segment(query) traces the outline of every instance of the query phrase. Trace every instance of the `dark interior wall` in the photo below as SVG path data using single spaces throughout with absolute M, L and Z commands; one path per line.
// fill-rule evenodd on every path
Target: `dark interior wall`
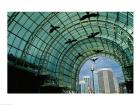
M 130 80 L 126 80 L 125 82 L 128 94 L 129 93 L 133 93 L 133 87 L 134 89 L 133 80 L 133 76 L 134 78 L 133 71 L 133 64 L 130 65 L 126 67 L 127 75 L 129 79 Z
M 8 93 L 27 93 L 38 92 L 39 90 L 39 85 L 40 83 L 38 77 L 33 74 L 33 73 L 23 70 L 20 69 L 16 67 L 8 65 Z
M 19 68 L 17 67 L 12 65 L 8 65 L 8 93 L 63 93 L 63 88 L 54 86 L 49 86 L 41 87 L 41 84 L 43 84 L 44 80 L 48 77 L 44 76 L 46 77 L 39 75 L 35 75 L 34 73 L 24 70 L 21 69 L 23 68 Z
M 126 81 L 125 85 L 126 83 L 127 92 L 129 93 L 133 93 L 133 81 Z

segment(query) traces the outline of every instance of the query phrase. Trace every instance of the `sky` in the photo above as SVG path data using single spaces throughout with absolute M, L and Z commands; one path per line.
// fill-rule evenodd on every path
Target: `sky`
M 117 78 L 118 82 L 123 82 L 124 81 L 124 77 L 122 71 L 122 69 L 119 63 L 117 62 L 112 58 L 105 56 L 97 56 L 98 59 L 97 59 L 95 64 L 93 61 L 89 60 L 86 61 L 82 67 L 79 75 L 79 79 L 82 80 L 83 76 L 91 76 L 91 68 L 94 64 L 95 69 L 97 70 L 101 68 L 112 68 L 113 73 L 116 78 Z

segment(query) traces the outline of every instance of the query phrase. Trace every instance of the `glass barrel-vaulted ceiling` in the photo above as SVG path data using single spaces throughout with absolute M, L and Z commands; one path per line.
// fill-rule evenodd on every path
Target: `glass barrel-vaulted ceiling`
M 127 66 L 133 65 L 133 13 L 129 12 L 89 12 L 91 13 L 83 12 L 19 12 L 9 12 L 8 15 L 8 55 L 11 55 L 17 58 L 34 65 L 38 66 L 39 73 L 50 75 L 55 77 L 61 87 L 67 87 L 71 89 L 75 89 L 76 82 L 80 68 L 83 63 L 85 59 L 93 55 L 100 55 L 111 56 L 121 64 L 126 79 L 132 79 L 132 70 L 127 69 Z M 95 14 L 95 16 L 87 17 L 84 20 L 83 17 L 91 14 Z M 92 33 L 99 33 L 94 37 L 90 37 Z M 25 66 L 25 62 L 20 65 Z M 54 27 L 58 27 L 56 29 L 52 30 Z M 30 67 L 33 72 L 35 70 Z

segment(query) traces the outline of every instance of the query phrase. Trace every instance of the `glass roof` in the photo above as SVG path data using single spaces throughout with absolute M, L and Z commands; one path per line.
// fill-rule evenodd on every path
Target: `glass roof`
M 19 59 L 23 61 L 22 66 L 25 66 L 27 61 L 31 65 L 37 66 L 40 73 L 45 74 L 49 74 L 56 77 L 59 81 L 59 85 L 68 87 L 73 88 L 71 84 L 73 84 L 76 79 L 80 69 L 81 65 L 86 58 L 93 55 L 107 55 L 112 57 L 120 63 L 125 72 L 130 72 L 126 70 L 125 71 L 125 67 L 133 64 L 133 13 L 129 12 L 8 12 L 8 57 L 12 56 L 17 58 L 16 63 Z M 91 36 L 94 34 L 96 36 Z M 33 71 L 32 67 L 30 67 Z M 129 75 L 125 75 L 129 77 Z

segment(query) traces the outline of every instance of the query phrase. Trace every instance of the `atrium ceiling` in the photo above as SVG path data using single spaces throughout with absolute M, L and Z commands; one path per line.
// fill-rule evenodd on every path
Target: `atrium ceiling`
M 133 79 L 133 70 L 127 69 L 133 65 L 133 13 L 129 12 L 9 12 L 8 15 L 8 57 L 13 56 L 24 61 L 37 66 L 37 70 L 31 67 L 31 71 L 38 71 L 39 74 L 50 75 L 57 78 L 59 86 L 67 87 L 73 89 L 75 89 L 76 82 L 82 65 L 85 61 L 85 60 L 91 56 L 95 56 L 99 55 L 110 56 L 120 63 L 126 80 Z M 21 65 L 23 66 L 26 64 L 24 63 Z

